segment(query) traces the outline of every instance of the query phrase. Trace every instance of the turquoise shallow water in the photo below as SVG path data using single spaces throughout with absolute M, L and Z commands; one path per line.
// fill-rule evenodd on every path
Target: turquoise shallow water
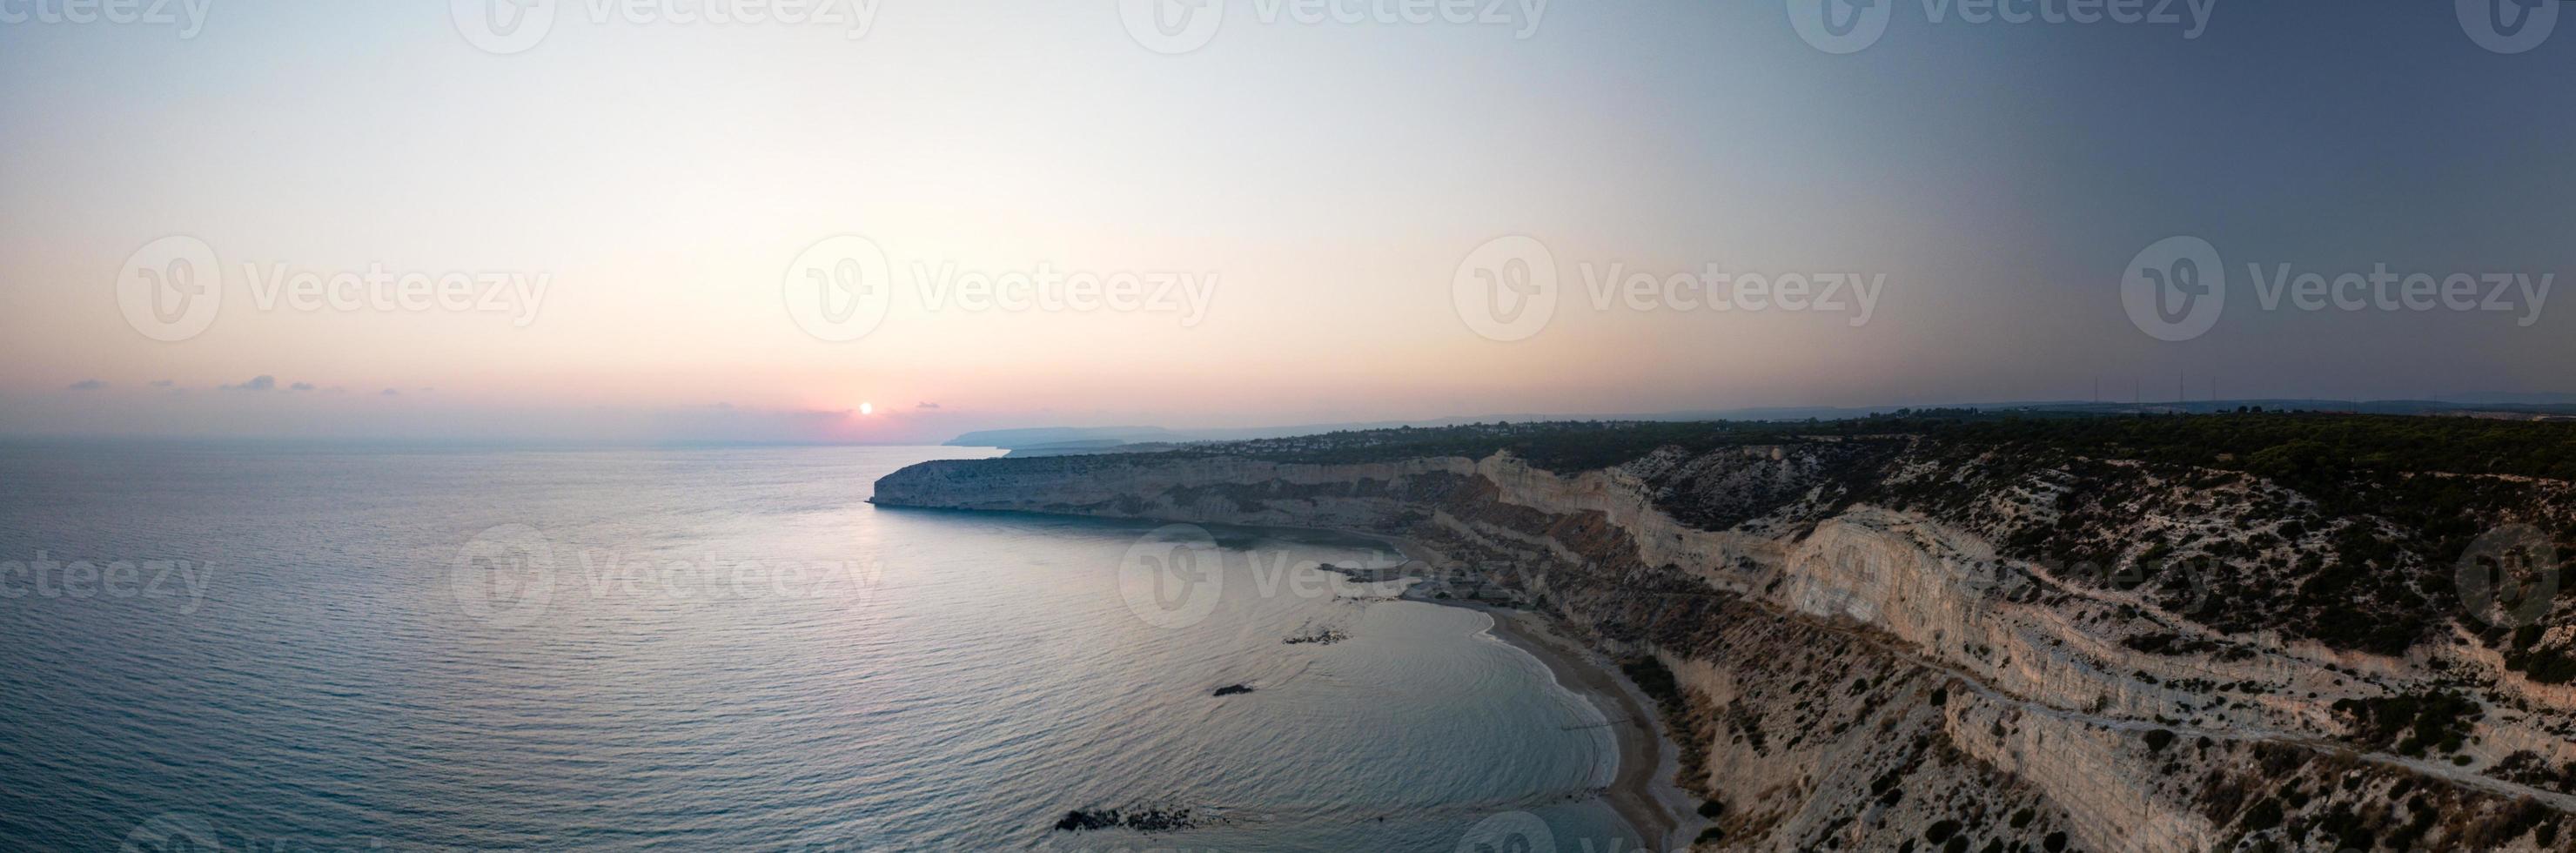
M 1560 851 L 1606 850 L 1623 832 L 1593 792 L 1610 779 L 1614 749 L 1594 707 L 1558 688 L 1537 662 L 1484 634 L 1485 615 L 1381 599 L 1314 566 L 1388 560 L 1370 543 L 1044 517 L 880 509 L 864 503 L 874 478 L 918 459 L 983 454 L 956 448 L 821 448 L 564 452 L 411 452 L 140 446 L 12 446 L 0 456 L 0 780 L 0 849 L 131 849 L 1080 850 L 1523 850 L 1495 829 L 1537 824 Z M 1069 809 L 1186 809 L 1206 825 L 1174 832 L 1055 832 Z M 1349 636 L 1338 643 L 1282 643 L 1329 631 Z

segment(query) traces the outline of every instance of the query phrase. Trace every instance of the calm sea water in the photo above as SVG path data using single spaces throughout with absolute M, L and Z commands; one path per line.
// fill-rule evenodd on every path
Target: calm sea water
M 1624 832 L 1592 792 L 1609 780 L 1615 753 L 1597 709 L 1557 687 L 1538 662 L 1486 635 L 1487 616 L 1454 608 L 1372 599 L 1311 566 L 1387 560 L 1373 545 L 1218 529 L 1223 581 L 1186 587 L 1137 586 L 1134 568 L 1196 532 L 1048 517 L 880 509 L 865 503 L 874 479 L 914 460 L 983 454 L 954 448 L 825 448 L 555 452 L 395 452 L 159 446 L 0 447 L 0 850 L 198 849 L 1017 850 L 1036 849 L 1451 850 L 1496 826 L 1537 817 L 1563 850 L 1604 849 Z M 1069 809 L 1186 809 L 1218 823 L 1172 833 L 1053 831 Z M 1284 644 L 1282 639 L 1334 631 L 1340 643 Z

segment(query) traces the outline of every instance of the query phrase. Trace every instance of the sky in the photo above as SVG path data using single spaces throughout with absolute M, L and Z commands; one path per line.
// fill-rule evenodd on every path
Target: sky
M 1817 23 L 1841 1 L 1283 0 L 455 0 L 451 3 L 0 2 L 0 436 L 935 442 L 970 429 L 1070 425 L 1256 426 L 1523 413 L 1585 414 L 2143 397 L 2463 398 L 2576 391 L 2576 297 L 2548 299 L 2576 246 L 2576 20 L 2487 20 L 2484 1 L 2145 0 L 2176 20 L 2119 21 L 2078 0 L 2006 0 L 2001 16 L 1957 0 L 1886 0 L 1848 30 Z

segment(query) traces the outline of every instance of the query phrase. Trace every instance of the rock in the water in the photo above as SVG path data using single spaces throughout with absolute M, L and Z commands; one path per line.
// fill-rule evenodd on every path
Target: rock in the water
M 1348 639 L 1349 635 L 1343 632 L 1335 630 L 1327 630 L 1309 634 L 1284 638 L 1283 643 L 1291 645 L 1309 644 L 1322 645 L 1331 645 Z
M 1067 832 L 1094 831 L 1121 827 L 1140 833 L 1168 832 L 1206 825 L 1212 821 L 1187 808 L 1149 808 L 1132 811 L 1113 809 L 1088 811 L 1084 810 L 1071 811 L 1054 825 L 1054 831 Z

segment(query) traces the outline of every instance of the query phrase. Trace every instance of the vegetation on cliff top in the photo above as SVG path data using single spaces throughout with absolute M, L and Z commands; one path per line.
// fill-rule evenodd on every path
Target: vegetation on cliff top
M 1860 502 L 1919 512 L 1989 536 L 2007 555 L 2148 595 L 2162 605 L 2230 632 L 2276 630 L 2342 647 L 2396 655 L 2463 612 L 2455 569 L 2480 536 L 2507 524 L 2531 524 L 2552 542 L 2576 542 L 2576 426 L 2530 421 L 2285 412 L 2150 416 L 1934 410 L 1832 422 L 1554 422 L 1362 431 L 1187 447 L 1175 453 L 1328 464 L 1509 454 L 1561 475 L 1625 465 L 1642 476 L 1660 506 L 1686 524 L 1720 530 L 1763 519 L 1792 524 L 1816 521 Z M 2470 622 L 2516 669 L 2546 683 L 2576 679 L 2576 648 L 2535 631 Z M 1702 458 L 1731 447 L 1755 452 Z
M 1552 472 L 1571 473 L 1619 465 L 1666 446 L 1701 452 L 1721 447 L 1918 436 L 1977 446 L 2043 449 L 2077 455 L 2243 471 L 2296 488 L 2324 491 L 2353 477 L 2419 472 L 2510 475 L 2576 481 L 2576 426 L 2559 423 L 2465 418 L 2295 413 L 2116 416 L 1964 410 L 1909 411 L 1863 419 L 1795 422 L 1528 422 L 1340 432 L 1312 436 L 1197 445 L 1176 452 L 1191 455 L 1231 455 L 1306 463 L 1369 462 L 1428 456 L 1482 457 L 1504 450 Z

